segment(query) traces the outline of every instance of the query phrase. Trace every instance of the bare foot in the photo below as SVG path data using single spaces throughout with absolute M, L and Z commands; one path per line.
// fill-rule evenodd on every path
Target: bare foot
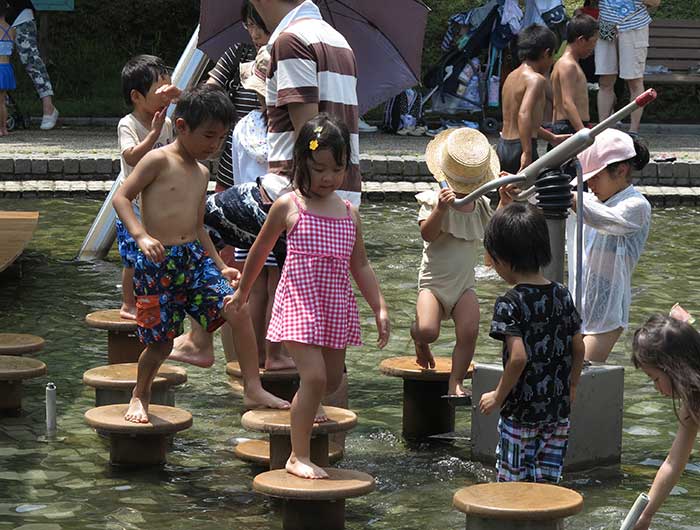
M 448 395 L 451 396 L 464 397 L 472 394 L 470 392 L 464 389 L 462 381 L 454 380 L 451 377 L 448 383 Z
M 132 397 L 130 401 L 129 406 L 124 418 L 127 421 L 135 423 L 148 423 L 149 421 L 147 412 L 149 404 L 148 400 L 135 397 Z
M 416 363 L 420 366 L 425 369 L 431 368 L 435 368 L 435 361 L 429 345 L 425 343 L 421 343 L 414 340 L 415 349 L 416 357 Z
M 214 363 L 213 339 L 211 334 L 208 334 L 208 340 L 204 341 L 199 344 L 192 340 L 192 334 L 188 333 L 180 336 L 175 339 L 172 351 L 168 358 L 170 361 L 177 361 L 204 368 L 210 368 Z
M 327 415 L 323 406 L 324 405 L 319 405 L 319 407 L 314 418 L 314 423 L 321 423 L 329 421 L 329 417 Z
M 321 479 L 328 478 L 328 475 L 323 468 L 317 466 L 310 461 L 310 459 L 304 458 L 297 458 L 292 452 L 285 466 L 287 472 L 302 478 L 313 479 Z
M 246 389 L 243 400 L 244 406 L 248 409 L 268 408 L 275 409 L 289 409 L 291 404 L 287 401 L 277 397 L 260 387 L 260 389 L 256 391 L 250 391 Z
M 292 358 L 286 355 L 281 354 L 273 357 L 271 356 L 266 357 L 264 368 L 267 370 L 277 370 L 292 369 L 296 368 L 295 364 Z
M 119 314 L 122 319 L 131 320 L 137 320 L 137 312 L 135 305 L 130 305 L 124 302 L 121 307 Z

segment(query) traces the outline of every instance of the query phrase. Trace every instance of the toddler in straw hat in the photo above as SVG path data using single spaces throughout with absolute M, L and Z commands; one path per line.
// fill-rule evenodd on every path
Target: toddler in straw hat
M 479 306 L 475 291 L 475 270 L 478 254 L 484 235 L 484 229 L 492 214 L 487 198 L 482 198 L 464 207 L 456 208 L 451 206 L 457 198 L 462 198 L 499 174 L 499 162 L 495 152 L 484 135 L 473 128 L 447 129 L 432 140 L 426 150 L 426 158 L 429 169 L 438 182 L 446 181 L 449 187 L 436 191 L 427 191 L 416 195 L 420 207 L 418 221 L 424 242 L 422 260 L 419 273 L 419 289 L 416 307 L 416 318 L 411 328 L 418 364 L 424 368 L 434 367 L 435 362 L 429 345 L 438 339 L 442 320 L 452 318 L 455 324 L 456 342 L 452 356 L 452 369 L 448 389 L 449 395 L 464 395 L 463 380 L 474 355 L 479 323 Z M 502 205 L 511 201 L 505 189 L 500 192 Z

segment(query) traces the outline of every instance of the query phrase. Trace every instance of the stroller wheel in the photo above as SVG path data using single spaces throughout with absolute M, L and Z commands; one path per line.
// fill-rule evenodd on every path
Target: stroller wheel
M 482 127 L 485 134 L 497 134 L 500 129 L 500 123 L 496 118 L 488 117 L 484 119 Z

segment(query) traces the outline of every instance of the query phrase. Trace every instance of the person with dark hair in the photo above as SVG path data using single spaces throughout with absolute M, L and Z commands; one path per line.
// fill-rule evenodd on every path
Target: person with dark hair
M 547 80 L 545 76 L 553 64 L 553 55 L 557 48 L 557 39 L 553 32 L 544 26 L 533 24 L 522 30 L 517 38 L 518 54 L 522 63 L 508 75 L 503 85 L 503 127 L 496 149 L 502 169 L 509 173 L 517 173 L 538 158 L 537 147 L 537 137 L 542 138 L 555 145 L 566 139 L 567 135 L 556 135 L 542 127 L 545 109 Z
M 146 347 L 139 359 L 137 381 L 124 419 L 137 423 L 147 423 L 152 382 L 160 366 L 172 350 L 174 338 L 182 333 L 185 315 L 189 314 L 210 333 L 226 321 L 231 326 L 245 385 L 244 403 L 249 407 L 287 408 L 289 404 L 262 389 L 258 370 L 256 341 L 247 305 L 235 309 L 224 306 L 225 296 L 234 292 L 230 282 L 239 279 L 239 272 L 225 264 L 218 254 L 202 222 L 210 171 L 198 161 L 207 159 L 219 150 L 233 122 L 235 110 L 226 93 L 218 87 L 203 85 L 181 94 L 173 116 L 178 135 L 174 142 L 160 149 L 152 150 L 141 159 L 130 176 L 116 192 L 113 202 L 115 209 L 139 247 L 136 258 L 134 282 L 137 302 L 137 334 Z M 142 223 L 136 216 L 131 202 L 141 195 Z
M 649 153 L 646 147 L 625 133 L 615 129 L 606 129 L 596 137 L 593 145 L 578 155 L 583 170 L 583 180 L 587 183 L 591 193 L 583 193 L 583 204 L 577 204 L 574 192 L 574 209 L 577 215 L 583 215 L 582 278 L 576 277 L 576 216 L 571 214 L 567 221 L 567 249 L 569 268 L 569 287 L 575 292 L 577 281 L 581 282 L 582 298 L 580 307 L 587 361 L 605 362 L 621 334 L 628 324 L 631 301 L 631 286 L 632 274 L 643 251 L 648 236 L 651 220 L 651 206 L 644 196 L 630 183 L 632 170 L 640 170 L 649 162 Z
M 503 373 L 495 390 L 482 395 L 479 405 L 481 413 L 490 414 L 500 407 L 499 442 L 496 450 L 498 481 L 560 482 L 570 427 L 569 417 L 584 360 L 584 345 L 580 329 L 581 321 L 570 293 L 564 285 L 544 279 L 541 269 L 551 261 L 550 245 L 546 221 L 543 214 L 533 205 L 515 202 L 495 212 L 486 229 L 484 244 L 487 255 L 500 277 L 515 287 L 496 299 L 490 331 L 490 337 L 503 342 Z
M 693 449 L 700 426 L 700 333 L 685 320 L 689 315 L 682 310 L 680 312 L 672 310 L 671 316 L 667 317 L 660 314 L 652 315 L 645 324 L 635 331 L 632 343 L 632 362 L 636 369 L 641 369 L 652 380 L 658 392 L 673 399 L 678 425 L 674 440 L 668 455 L 658 471 L 648 494 L 649 502 L 635 525 L 633 530 L 648 530 L 653 517 L 670 494 L 686 467 Z M 680 319 L 675 318 L 680 314 L 685 313 Z M 679 400 L 679 408 L 675 403 Z
M 572 134 L 587 126 L 590 118 L 587 79 L 579 63 L 580 60 L 590 56 L 593 52 L 598 36 L 598 25 L 595 19 L 586 14 L 580 14 L 574 16 L 567 24 L 567 47 L 560 59 L 555 63 L 551 77 L 553 92 L 553 118 L 552 131 L 556 134 Z

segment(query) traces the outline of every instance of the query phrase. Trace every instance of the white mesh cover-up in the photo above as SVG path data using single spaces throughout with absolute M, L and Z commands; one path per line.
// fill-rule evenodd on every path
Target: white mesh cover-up
M 632 274 L 644 248 L 648 235 L 651 219 L 651 206 L 641 193 L 631 185 L 602 203 L 591 193 L 584 193 L 583 206 L 578 208 L 584 214 L 583 245 L 582 300 L 579 309 L 582 319 L 582 334 L 599 334 L 628 326 L 631 298 L 631 280 Z M 575 266 L 576 260 L 576 214 L 571 214 L 567 221 L 567 251 L 569 267 L 569 288 L 572 293 L 576 292 Z

